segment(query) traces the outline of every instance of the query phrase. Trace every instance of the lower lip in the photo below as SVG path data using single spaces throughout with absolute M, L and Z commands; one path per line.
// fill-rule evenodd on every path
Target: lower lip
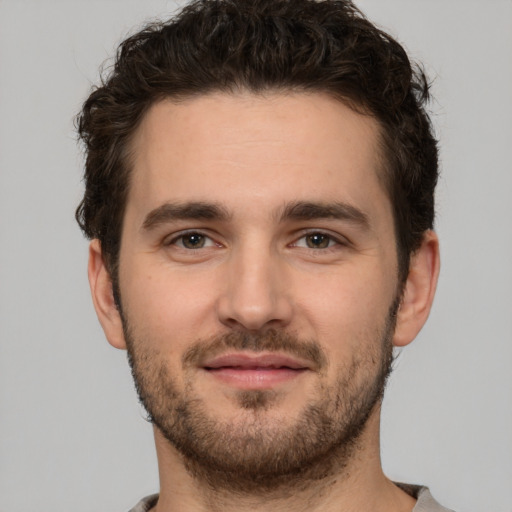
M 268 389 L 282 383 L 288 382 L 303 374 L 307 370 L 303 369 L 279 368 L 248 368 L 228 367 L 214 368 L 205 369 L 210 375 L 226 384 L 243 389 Z

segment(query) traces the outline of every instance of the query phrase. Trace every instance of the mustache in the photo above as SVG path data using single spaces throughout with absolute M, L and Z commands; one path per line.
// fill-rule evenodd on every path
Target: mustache
M 304 359 L 311 363 L 319 371 L 327 366 L 327 357 L 318 343 L 313 340 L 301 340 L 295 335 L 274 329 L 270 329 L 263 332 L 254 332 L 235 331 L 215 336 L 208 339 L 200 339 L 188 348 L 182 357 L 182 363 L 184 367 L 201 365 L 202 361 L 209 357 L 214 357 L 229 350 L 260 352 L 283 352 L 289 355 Z

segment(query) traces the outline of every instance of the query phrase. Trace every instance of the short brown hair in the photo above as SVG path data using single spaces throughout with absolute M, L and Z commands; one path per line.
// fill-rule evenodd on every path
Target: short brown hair
M 99 239 L 111 275 L 116 280 L 122 225 L 130 178 L 129 143 L 142 118 L 152 104 L 163 98 L 183 99 L 214 91 L 231 92 L 242 89 L 256 93 L 271 90 L 290 90 L 327 93 L 360 112 L 374 116 L 382 128 L 381 140 L 384 158 L 384 182 L 393 206 L 400 276 L 403 281 L 407 275 L 410 256 L 420 245 L 425 231 L 433 227 L 434 213 L 434 191 L 438 175 L 437 148 L 429 118 L 425 111 L 429 87 L 423 72 L 411 64 L 403 47 L 391 37 L 373 25 L 349 0 L 198 0 L 190 4 L 168 22 L 152 24 L 127 39 L 120 45 L 114 67 L 87 99 L 77 119 L 79 137 L 84 142 L 86 153 L 84 197 L 76 211 L 76 219 L 86 236 Z

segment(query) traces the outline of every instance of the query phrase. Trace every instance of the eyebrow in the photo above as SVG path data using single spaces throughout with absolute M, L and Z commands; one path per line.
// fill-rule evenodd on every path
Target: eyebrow
M 344 220 L 359 225 L 366 229 L 370 229 L 370 224 L 368 216 L 361 210 L 349 204 L 343 202 L 323 203 L 298 201 L 286 205 L 280 215 L 280 220 L 299 220 L 306 221 L 320 219 L 331 219 Z
M 329 218 L 348 221 L 367 229 L 370 227 L 368 216 L 361 210 L 349 204 L 341 202 L 327 203 L 317 202 L 297 201 L 285 205 L 278 214 L 279 221 L 283 222 L 287 220 L 306 221 Z M 224 206 L 214 203 L 198 201 L 197 202 L 175 203 L 165 203 L 149 212 L 145 218 L 141 227 L 148 232 L 159 225 L 179 220 L 193 220 L 228 221 L 232 216 Z
M 149 212 L 145 218 L 142 225 L 143 229 L 149 231 L 159 225 L 178 220 L 215 220 L 224 221 L 228 220 L 230 216 L 226 209 L 222 206 L 214 203 L 200 202 L 188 202 L 186 203 L 165 203 Z

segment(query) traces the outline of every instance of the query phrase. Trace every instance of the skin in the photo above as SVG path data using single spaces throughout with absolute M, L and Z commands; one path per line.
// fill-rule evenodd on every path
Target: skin
M 184 369 L 181 358 L 197 340 L 237 331 L 256 333 L 272 328 L 317 341 L 329 363 L 321 372 L 310 369 L 292 378 L 264 385 L 275 397 L 270 406 L 257 412 L 260 423 L 287 430 L 310 402 L 319 399 L 320 388 L 333 388 L 340 370 L 359 357 L 366 361 L 354 378 L 360 384 L 377 370 L 366 354 L 379 354 L 380 335 L 392 304 L 399 292 L 395 238 L 391 205 L 380 179 L 379 126 L 373 118 L 361 115 L 326 95 L 298 93 L 238 94 L 212 94 L 176 103 L 164 100 L 150 108 L 133 139 L 133 171 L 123 227 L 118 280 L 124 312 L 136 334 L 172 375 L 178 390 L 191 389 L 209 415 L 220 423 L 242 426 L 254 419 L 256 412 L 239 407 L 240 385 L 230 380 L 226 382 L 200 369 Z M 373 410 L 358 443 L 359 447 L 343 471 L 292 494 L 272 495 L 272 510 L 346 510 L 411 511 L 415 501 L 390 482 L 382 472 L 379 453 L 380 403 Z M 182 456 L 154 428 L 162 488 L 156 511 L 239 510 L 269 510 L 268 498 L 208 491 L 187 471 Z M 394 346 L 403 346 L 412 341 L 427 319 L 433 299 L 439 268 L 438 240 L 433 232 L 427 231 L 420 249 L 413 255 L 392 338 Z M 111 280 L 103 260 L 99 241 L 93 240 L 90 247 L 89 276 L 94 304 L 108 341 L 119 349 L 127 348 L 121 317 L 113 299 Z M 153 223 L 147 219 L 164 204 L 187 204 L 191 202 L 206 202 L 221 206 L 228 215 L 222 219 L 165 219 Z M 348 205 L 363 216 L 364 222 L 348 218 L 282 218 L 285 206 L 299 202 Z M 179 238 L 188 230 L 204 235 L 205 245 L 197 249 L 186 248 L 191 239 Z M 327 236 L 327 247 L 309 247 L 312 232 Z

